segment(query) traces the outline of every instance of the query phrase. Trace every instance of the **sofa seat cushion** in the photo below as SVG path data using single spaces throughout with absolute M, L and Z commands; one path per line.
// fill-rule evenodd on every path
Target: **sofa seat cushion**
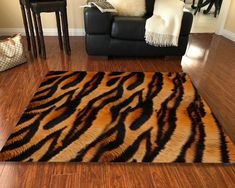
M 145 32 L 145 28 L 146 18 L 140 17 L 117 17 L 119 16 L 115 17 L 112 25 L 111 36 L 112 38 L 124 40 L 144 40 Z

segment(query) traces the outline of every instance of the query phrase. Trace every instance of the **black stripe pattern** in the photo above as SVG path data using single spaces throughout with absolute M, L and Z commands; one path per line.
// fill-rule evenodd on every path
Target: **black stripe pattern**
M 0 161 L 14 161 L 35 162 L 39 161 L 54 162 L 155 162 L 168 163 L 172 162 L 189 163 L 235 163 L 235 147 L 229 138 L 224 132 L 222 127 L 213 115 L 208 106 L 193 86 L 188 76 L 184 73 L 118 72 L 107 73 L 103 72 L 64 72 L 49 72 L 37 91 L 13 132 L 0 153 Z

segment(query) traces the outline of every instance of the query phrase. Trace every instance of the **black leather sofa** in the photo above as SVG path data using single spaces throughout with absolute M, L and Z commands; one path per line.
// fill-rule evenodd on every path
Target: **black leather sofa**
M 145 27 L 146 19 L 152 16 L 153 12 L 154 2 L 156 0 L 146 0 L 146 15 L 143 17 L 125 17 L 115 16 L 110 13 L 101 13 L 96 7 L 88 8 L 84 8 L 84 14 L 85 30 L 86 34 L 85 38 L 86 48 L 88 55 L 100 56 L 184 56 L 187 46 L 192 23 L 193 18 L 192 14 L 188 12 L 184 12 L 180 34 L 178 47 L 155 47 L 147 44 L 144 39 L 145 31 Z

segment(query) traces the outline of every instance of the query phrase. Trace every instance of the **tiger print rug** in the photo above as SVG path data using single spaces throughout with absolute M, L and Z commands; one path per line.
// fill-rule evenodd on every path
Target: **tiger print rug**
M 208 106 L 196 91 L 191 82 L 189 76 L 183 73 L 177 73 L 117 72 L 49 72 L 44 80 L 0 153 L 0 161 L 14 161 L 35 162 L 40 161 L 55 162 L 154 162 L 169 163 L 173 162 L 194 163 L 235 163 L 235 147 L 230 139 L 222 129 L 221 125 L 217 122 Z

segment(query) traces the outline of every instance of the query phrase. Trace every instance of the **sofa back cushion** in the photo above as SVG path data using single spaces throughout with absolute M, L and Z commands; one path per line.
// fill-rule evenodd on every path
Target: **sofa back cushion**
M 146 0 L 146 17 L 151 17 L 153 14 L 153 12 L 155 0 Z

